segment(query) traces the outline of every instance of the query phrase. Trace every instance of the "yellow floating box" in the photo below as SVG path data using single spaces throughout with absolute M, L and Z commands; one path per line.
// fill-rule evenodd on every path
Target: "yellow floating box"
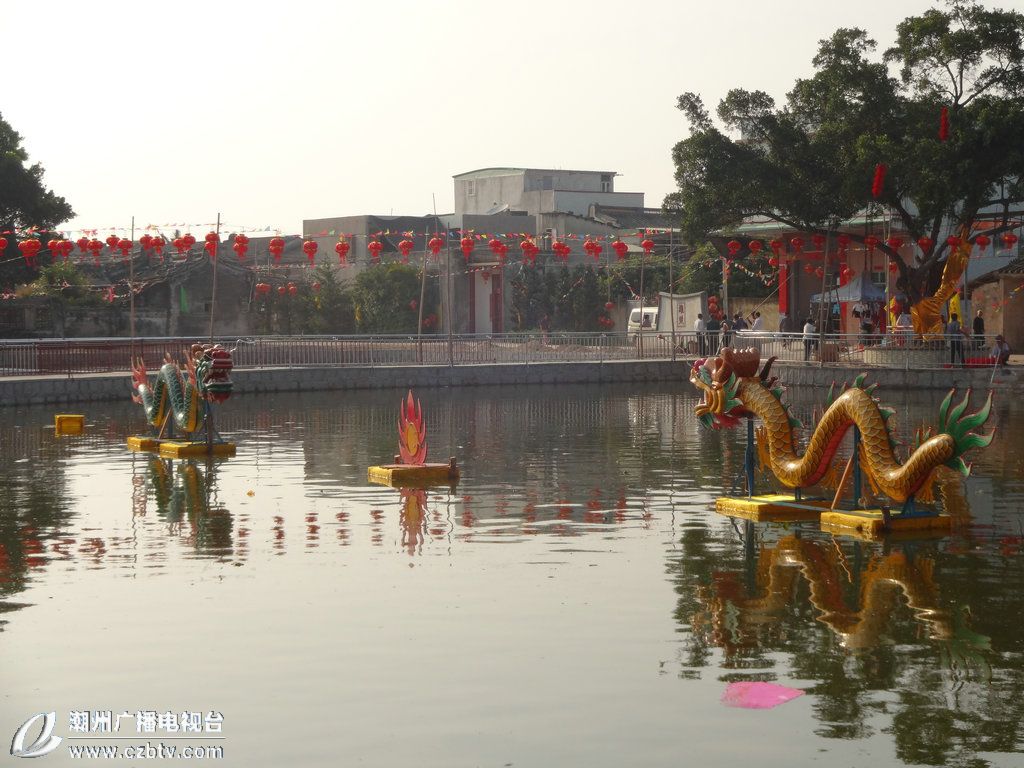
M 162 441 L 154 438 L 141 436 L 129 436 L 127 439 L 127 447 L 133 451 L 142 451 L 153 452 L 158 451 Z
M 750 497 L 721 497 L 716 500 L 716 510 L 719 514 L 751 520 L 758 522 L 795 522 L 807 520 L 817 520 L 823 511 L 828 509 L 830 503 L 821 499 L 808 499 L 796 500 L 792 494 L 767 494 Z
M 390 465 L 372 466 L 368 468 L 368 481 L 372 483 L 394 487 L 420 487 L 430 485 L 453 485 L 459 478 L 459 469 L 453 464 L 435 464 L 413 465 L 394 464 Z
M 161 441 L 159 448 L 159 456 L 166 458 L 181 458 L 212 455 L 217 456 L 235 456 L 236 448 L 234 443 L 220 442 L 209 444 L 203 441 L 193 442 Z
M 914 533 L 934 533 L 945 534 L 951 531 L 951 518 L 947 515 L 902 516 L 898 514 L 891 514 L 888 525 L 885 524 L 881 510 L 860 510 L 856 511 L 834 511 L 824 512 L 821 516 L 821 530 L 833 533 L 874 537 L 891 534 Z
M 55 420 L 55 430 L 57 434 L 80 434 L 84 431 L 85 419 L 85 415 L 67 414 L 56 414 L 54 418 Z

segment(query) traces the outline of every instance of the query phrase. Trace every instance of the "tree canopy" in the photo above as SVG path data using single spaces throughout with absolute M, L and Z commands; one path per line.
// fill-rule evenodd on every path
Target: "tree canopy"
M 43 181 L 44 169 L 39 163 L 28 165 L 28 154 L 21 145 L 22 137 L 0 115 L 0 230 L 5 231 L 34 227 L 49 229 L 74 216 L 74 211 L 64 198 L 45 188 Z
M 900 270 L 902 287 L 917 300 L 937 282 L 949 245 L 940 235 L 949 228 L 974 238 L 981 218 L 994 222 L 986 233 L 990 237 L 1020 225 L 1011 206 L 1024 198 L 1024 15 L 1014 11 L 991 10 L 967 0 L 951 0 L 946 5 L 906 19 L 898 25 L 896 43 L 879 58 L 876 43 L 863 29 L 842 28 L 820 43 L 811 78 L 798 79 L 781 107 L 765 92 L 732 89 L 718 105 L 716 125 L 698 94 L 682 93 L 677 104 L 690 122 L 691 135 L 673 148 L 677 191 L 666 198 L 666 209 L 678 211 L 686 234 L 696 242 L 715 231 L 738 226 L 748 216 L 763 216 L 795 230 L 826 234 L 864 210 L 877 215 L 886 210 L 899 219 L 914 241 L 927 237 L 933 245 L 909 263 L 884 242 L 875 246 L 895 260 Z M 871 193 L 877 165 L 887 167 L 877 198 Z M 940 138 L 942 108 L 948 110 L 948 132 Z M 853 240 L 862 242 L 867 233 L 849 233 Z

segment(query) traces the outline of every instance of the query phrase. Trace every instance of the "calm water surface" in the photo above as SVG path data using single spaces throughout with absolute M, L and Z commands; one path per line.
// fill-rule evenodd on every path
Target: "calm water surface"
M 111 710 L 136 732 L 135 711 L 221 711 L 225 764 L 328 766 L 1024 765 L 1024 631 L 1024 517 L 1024 404 L 998 403 L 992 421 L 1000 430 L 990 450 L 977 455 L 972 479 L 941 484 L 941 497 L 958 519 L 955 535 L 929 540 L 870 543 L 824 535 L 813 525 L 741 525 L 713 512 L 713 499 L 731 487 L 742 466 L 744 434 L 700 432 L 688 384 L 648 388 L 570 387 L 421 391 L 433 460 L 457 456 L 465 471 L 459 487 L 418 494 L 366 485 L 366 468 L 395 454 L 398 392 L 234 397 L 221 410 L 220 429 L 240 446 L 237 457 L 216 463 L 163 461 L 125 450 L 125 436 L 143 432 L 142 411 L 129 403 L 82 406 L 90 424 L 84 437 L 54 437 L 51 409 L 3 409 L 0 418 L 0 737 L 7 739 L 32 713 L 57 711 L 57 734 L 71 743 L 70 711 Z M 720 702 L 729 681 L 769 680 L 807 693 L 773 710 L 730 709 Z M 921 421 L 936 422 L 938 398 L 880 393 L 899 410 L 898 433 L 907 442 Z M 790 394 L 808 424 L 819 392 Z M 77 764 L 62 745 L 44 764 Z

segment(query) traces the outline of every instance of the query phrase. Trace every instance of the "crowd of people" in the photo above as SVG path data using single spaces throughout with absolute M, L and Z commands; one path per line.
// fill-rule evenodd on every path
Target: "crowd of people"
M 747 317 L 737 313 L 719 320 L 713 317 L 705 321 L 703 313 L 698 314 L 694 326 L 700 355 L 714 354 L 720 346 L 730 346 L 735 333 L 743 330 L 764 331 L 764 319 L 759 311 L 755 311 Z M 950 366 L 966 366 L 966 349 L 982 349 L 985 343 L 985 323 L 982 309 L 978 310 L 969 331 L 961 322 L 957 313 L 951 313 L 949 320 L 943 318 L 944 334 L 950 355 Z M 804 360 L 809 361 L 818 349 L 819 339 L 818 328 L 810 315 L 803 319 L 802 326 L 795 327 L 787 314 L 781 313 L 778 330 L 782 335 L 782 348 L 788 348 L 791 341 L 798 338 L 803 342 Z M 898 314 L 893 329 L 897 344 L 907 344 L 914 336 L 913 319 L 905 305 Z M 1003 367 L 1008 365 L 1011 351 L 1003 335 L 998 334 L 989 353 L 994 364 Z M 862 319 L 861 333 L 871 333 L 873 326 L 868 315 L 867 330 Z

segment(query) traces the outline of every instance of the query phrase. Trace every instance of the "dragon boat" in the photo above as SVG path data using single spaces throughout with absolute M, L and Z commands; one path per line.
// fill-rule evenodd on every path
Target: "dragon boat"
M 963 458 L 967 451 L 988 446 L 994 435 L 974 432 L 986 422 L 991 410 L 991 393 L 980 411 L 966 414 L 971 392 L 954 405 L 954 389 L 940 405 L 938 431 L 921 430 L 907 460 L 900 462 L 889 426 L 894 410 L 880 406 L 873 393 L 876 385 L 865 386 L 864 373 L 836 396 L 834 387 L 830 389 L 825 411 L 813 429 L 802 454 L 798 454 L 794 429 L 801 426 L 782 401 L 782 389 L 770 374 L 774 356 L 762 366 L 757 349 L 737 350 L 725 347 L 714 357 L 698 360 L 691 369 L 690 381 L 704 396 L 694 410 L 703 426 L 714 429 L 734 427 L 747 419 L 748 441 L 745 462 L 747 497 L 722 497 L 715 504 L 720 512 L 753 519 L 793 519 L 819 516 L 823 527 L 872 534 L 894 530 L 949 530 L 951 517 L 916 505 L 918 500 L 930 500 L 937 469 L 946 466 L 967 477 L 971 467 Z M 853 449 L 832 499 L 805 497 L 804 492 L 834 476 L 837 450 L 849 430 L 853 430 Z M 755 451 L 761 463 L 789 493 L 754 495 Z M 840 496 L 852 473 L 853 481 L 852 503 L 840 505 Z M 868 502 L 864 480 L 881 503 L 876 508 Z M 755 430 L 755 418 L 763 425 Z
M 230 375 L 234 364 L 230 352 L 219 344 L 192 344 L 182 367 L 168 355 L 151 384 L 143 359 L 139 358 L 132 363 L 133 401 L 142 405 L 148 423 L 157 433 L 156 437 L 129 437 L 128 445 L 132 450 L 157 451 L 163 456 L 174 458 L 198 455 L 234 455 L 235 446 L 221 438 L 215 427 L 212 406 L 226 401 L 234 391 Z M 180 432 L 180 439 L 174 434 Z

